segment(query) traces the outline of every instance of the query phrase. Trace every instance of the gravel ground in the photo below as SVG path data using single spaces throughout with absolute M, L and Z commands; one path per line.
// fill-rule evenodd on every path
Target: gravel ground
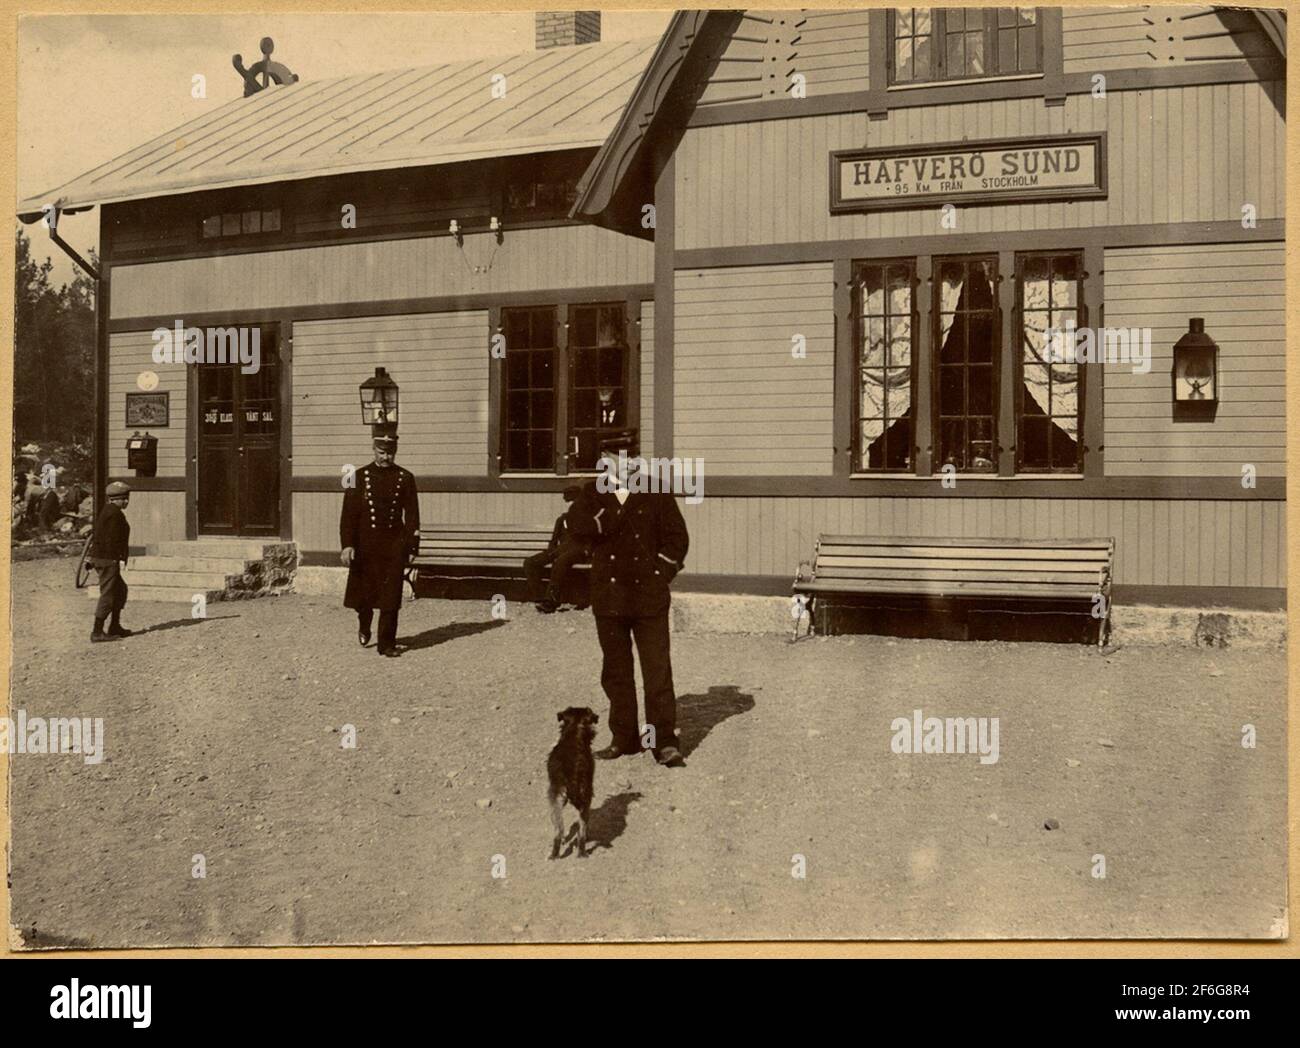
M 1283 934 L 1285 897 L 1285 660 L 1281 653 L 1129 648 L 1107 655 L 1076 646 L 843 637 L 789 644 L 778 636 L 675 636 L 673 648 L 686 769 L 661 769 L 647 756 L 597 763 L 591 856 L 550 861 L 544 766 L 560 707 L 590 704 L 606 720 L 594 626 L 589 613 L 540 616 L 527 607 L 496 623 L 485 602 L 408 602 L 399 635 L 412 649 L 396 661 L 357 648 L 354 618 L 333 600 L 297 596 L 210 605 L 207 620 L 189 620 L 187 605 L 130 603 L 125 624 L 149 631 L 117 644 L 89 646 L 90 601 L 72 588 L 70 560 L 15 563 L 13 708 L 29 715 L 103 717 L 107 757 L 95 766 L 74 755 L 11 757 L 12 921 L 28 946 L 220 945 L 700 938 L 1260 937 Z M 891 721 L 920 707 L 926 715 L 1000 718 L 1000 759 L 891 753 Z M 1245 723 L 1256 726 L 1257 748 L 1240 745 Z M 357 748 L 343 749 L 341 728 L 356 726 Z M 200 853 L 207 877 L 191 876 Z M 791 876 L 799 855 L 807 876 Z

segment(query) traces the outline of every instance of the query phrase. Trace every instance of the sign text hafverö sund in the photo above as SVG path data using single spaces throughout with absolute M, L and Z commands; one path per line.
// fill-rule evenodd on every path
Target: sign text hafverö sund
M 840 212 L 938 206 L 947 202 L 962 204 L 1003 202 L 1012 203 L 1024 199 L 1086 199 L 1106 196 L 1105 135 L 1099 133 L 1036 139 L 1016 139 L 834 151 L 831 155 L 831 211 Z

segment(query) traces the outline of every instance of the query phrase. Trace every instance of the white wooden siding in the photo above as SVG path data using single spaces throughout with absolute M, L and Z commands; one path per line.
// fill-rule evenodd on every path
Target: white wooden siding
M 1201 221 L 1241 221 L 1243 204 L 1254 204 L 1258 220 L 1284 217 L 1285 124 L 1278 110 L 1285 86 L 1272 82 L 1109 92 L 1104 100 L 1071 95 L 1063 106 L 1048 107 L 1038 98 L 975 102 L 894 110 L 885 121 L 870 121 L 864 111 L 688 129 L 676 151 L 676 245 L 678 250 L 849 239 L 883 241 L 896 236 L 945 236 L 936 208 L 865 214 L 830 214 L 827 157 L 832 150 L 1105 131 L 1108 151 L 1108 198 L 1095 201 L 1023 203 L 958 207 L 957 234 L 1085 228 L 1102 225 L 1156 224 Z
M 827 475 L 832 472 L 834 318 L 832 266 L 827 263 L 676 271 L 675 277 L 674 456 L 702 457 L 708 475 Z M 792 352 L 796 335 L 805 338 L 806 357 L 796 358 Z
M 1151 329 L 1152 357 L 1148 374 L 1135 374 L 1130 366 L 1105 365 L 1105 474 L 1112 476 L 1241 477 L 1243 465 L 1255 465 L 1258 477 L 1285 477 L 1285 246 L 1280 243 L 1153 247 L 1109 250 L 1105 251 L 1105 327 Z M 1207 332 L 1220 347 L 1218 369 L 1219 405 L 1213 422 L 1174 422 L 1171 400 L 1172 349 L 1193 316 L 1204 318 Z
M 157 477 L 184 477 L 186 472 L 187 396 L 187 365 L 175 363 L 158 364 L 152 358 L 154 343 L 152 329 L 112 334 L 109 339 L 107 440 L 109 473 L 113 475 L 127 474 L 126 440 L 137 428 L 158 437 L 157 456 Z M 126 393 L 142 391 L 136 380 L 144 372 L 152 372 L 158 376 L 158 386 L 152 392 L 169 392 L 169 427 L 164 427 L 126 427 L 125 422 Z
M 113 318 L 140 316 L 187 316 L 195 313 L 351 303 L 487 293 L 647 284 L 653 281 L 653 243 L 593 226 L 506 230 L 501 246 L 488 234 L 465 236 L 463 250 L 448 236 L 322 246 L 120 266 L 113 268 L 111 306 Z M 475 275 L 471 267 L 490 265 L 488 272 Z
M 339 475 L 342 465 L 369 461 L 369 434 L 361 424 L 358 385 L 382 365 L 400 386 L 398 462 L 419 475 L 484 475 L 487 461 L 489 337 L 487 312 L 480 310 L 449 313 L 367 317 L 295 323 L 293 339 L 293 468 L 295 475 Z

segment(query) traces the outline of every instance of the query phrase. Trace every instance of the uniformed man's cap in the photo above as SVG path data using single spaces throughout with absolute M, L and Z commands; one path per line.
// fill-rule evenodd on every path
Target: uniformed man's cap
M 130 487 L 125 483 L 120 481 L 116 481 L 109 484 L 106 489 L 106 495 L 109 499 L 116 497 L 129 495 L 131 491 Z
M 627 429 L 607 434 L 599 440 L 599 451 L 625 451 L 630 455 L 636 454 L 638 450 L 638 432 L 634 429 Z
M 395 450 L 398 445 L 398 438 L 395 425 L 390 424 L 374 424 L 372 428 L 373 446 L 389 450 Z

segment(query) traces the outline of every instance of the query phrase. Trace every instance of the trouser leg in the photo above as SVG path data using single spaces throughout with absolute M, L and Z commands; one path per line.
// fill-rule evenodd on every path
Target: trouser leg
M 359 631 L 368 634 L 371 632 L 374 612 L 372 608 L 359 608 L 357 611 Z
M 550 562 L 552 554 L 549 550 L 531 555 L 524 560 L 524 568 L 527 581 L 528 599 L 533 602 L 537 602 L 541 600 L 545 591 L 545 583 L 544 579 L 546 568 Z
M 632 645 L 631 626 L 629 619 L 615 616 L 596 616 L 597 633 L 602 652 L 602 664 L 601 685 L 610 703 L 609 726 L 615 744 L 626 751 L 640 747 Z
M 567 546 L 561 548 L 551 567 L 548 595 L 553 602 L 558 603 L 562 600 L 563 585 L 572 566 L 583 561 L 586 557 L 585 551 L 579 546 Z
M 391 610 L 381 609 L 379 616 L 378 648 L 381 652 L 391 650 L 396 644 L 399 610 L 395 608 Z
M 654 745 L 656 749 L 669 745 L 679 746 L 676 731 L 676 703 L 672 675 L 668 613 L 635 619 L 631 625 L 641 670 L 647 721 L 654 729 Z
M 121 576 L 120 565 L 117 561 L 106 562 L 103 566 L 96 565 L 99 588 L 99 596 L 95 612 L 95 620 L 104 620 L 120 609 L 125 600 L 124 591 L 119 602 L 119 588 L 125 591 L 125 583 Z

